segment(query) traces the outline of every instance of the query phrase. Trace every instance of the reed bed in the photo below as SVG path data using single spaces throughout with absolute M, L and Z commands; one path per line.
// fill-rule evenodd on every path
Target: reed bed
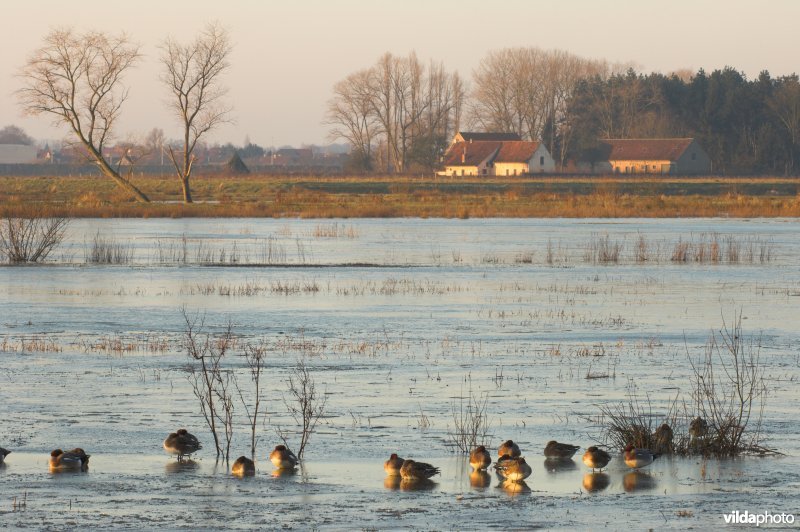
M 106 179 L 98 176 L 68 177 L 0 177 L 0 216 L 26 217 L 47 210 L 49 216 L 82 217 L 292 217 L 315 218 L 401 217 L 435 217 L 458 218 L 489 217 L 622 217 L 800 217 L 800 201 L 795 180 L 773 177 L 736 179 L 712 176 L 688 178 L 572 177 L 480 178 L 416 178 L 401 176 L 377 177 L 304 177 L 274 176 L 220 177 L 197 175 L 193 181 L 195 205 L 180 205 L 180 192 L 173 182 L 156 176 L 139 176 L 134 181 L 154 202 L 143 205 L 130 201 Z M 681 184 L 682 195 L 668 195 L 668 190 L 677 183 Z M 763 192 L 748 195 L 736 192 L 749 186 Z M 321 227 L 321 234 L 330 233 L 329 228 Z M 335 237 L 343 238 L 338 227 Z

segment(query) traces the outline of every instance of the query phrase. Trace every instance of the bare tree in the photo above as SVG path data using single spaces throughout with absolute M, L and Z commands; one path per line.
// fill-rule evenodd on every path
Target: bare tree
M 198 400 L 202 414 L 212 434 L 218 459 L 224 454 L 228 455 L 232 434 L 232 419 L 233 409 L 230 390 L 231 380 L 222 367 L 223 360 L 233 343 L 232 327 L 229 323 L 221 336 L 215 337 L 208 333 L 203 332 L 204 322 L 202 318 L 197 316 L 191 317 L 186 310 L 182 308 L 182 314 L 185 322 L 184 345 L 189 359 L 193 362 L 188 379 L 194 394 Z M 227 448 L 224 453 L 218 431 L 217 422 L 222 422 Z
M 252 412 L 251 412 L 249 403 L 245 400 L 243 390 L 236 384 L 236 388 L 249 422 L 251 433 L 251 457 L 255 459 L 257 444 L 256 431 L 258 423 L 259 417 L 265 415 L 261 408 L 261 399 L 262 399 L 260 386 L 262 373 L 266 365 L 266 359 L 268 346 L 265 341 L 255 344 L 245 344 L 244 349 L 245 358 L 248 366 L 253 387 L 253 395 Z
M 460 123 L 465 89 L 457 73 L 448 73 L 441 64 L 432 62 L 427 66 L 420 62 L 414 53 L 400 58 L 386 52 L 371 68 L 352 74 L 334 86 L 334 96 L 329 102 L 325 123 L 334 126 L 330 136 L 348 140 L 356 153 L 371 163 L 373 159 L 388 172 L 403 172 L 408 170 L 410 163 L 415 162 L 426 168 L 433 167 L 449 139 L 450 134 Z
M 172 98 L 168 105 L 178 118 L 183 129 L 183 140 L 182 153 L 176 154 L 170 146 L 169 153 L 177 175 L 181 183 L 185 203 L 192 203 L 190 184 L 195 148 L 199 139 L 219 125 L 230 121 L 231 108 L 223 102 L 228 89 L 222 85 L 221 75 L 230 67 L 229 58 L 232 47 L 226 30 L 216 23 L 211 23 L 189 44 L 181 44 L 169 37 L 163 44 L 161 61 L 164 68 L 162 79 L 168 88 Z
M 103 154 L 103 148 L 112 136 L 112 132 L 128 93 L 122 85 L 123 74 L 139 59 L 139 47 L 125 35 L 113 36 L 97 31 L 79 34 L 70 29 L 58 29 L 50 32 L 45 38 L 45 44 L 30 57 L 19 74 L 25 85 L 16 92 L 24 111 L 30 115 L 51 114 L 57 124 L 67 124 L 90 159 L 96 163 L 102 172 L 139 201 L 148 202 L 147 196 L 111 166 Z
M 315 430 L 319 420 L 324 413 L 327 399 L 323 393 L 321 397 L 316 387 L 315 381 L 304 361 L 299 360 L 289 377 L 287 382 L 289 397 L 284 397 L 284 402 L 290 414 L 301 429 L 301 437 L 297 457 L 301 459 L 305 448 Z
M 375 117 L 372 112 L 370 84 L 370 70 L 363 70 L 350 75 L 343 80 L 336 83 L 334 87 L 334 96 L 328 103 L 328 108 L 324 123 L 333 127 L 329 135 L 333 139 L 343 139 L 349 142 L 359 160 L 359 166 L 365 170 L 372 170 L 373 149 L 378 130 L 378 125 Z
M 23 129 L 15 125 L 10 125 L 0 129 L 0 144 L 10 144 L 33 145 L 35 143 L 34 139 L 27 135 Z

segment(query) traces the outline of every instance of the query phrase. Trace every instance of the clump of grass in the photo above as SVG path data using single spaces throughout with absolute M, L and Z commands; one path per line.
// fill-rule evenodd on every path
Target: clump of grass
M 358 230 L 352 225 L 339 224 L 337 221 L 331 224 L 317 224 L 312 232 L 312 236 L 316 238 L 343 238 L 354 239 L 359 236 Z
M 127 264 L 131 262 L 134 254 L 133 246 L 129 244 L 125 244 L 116 241 L 112 238 L 103 236 L 98 231 L 94 236 L 92 241 L 85 251 L 85 262 L 89 264 Z
M 622 242 L 612 241 L 609 235 L 598 236 L 597 234 L 593 234 L 586 248 L 584 257 L 587 262 L 606 264 L 604 263 L 618 263 L 624 246 Z

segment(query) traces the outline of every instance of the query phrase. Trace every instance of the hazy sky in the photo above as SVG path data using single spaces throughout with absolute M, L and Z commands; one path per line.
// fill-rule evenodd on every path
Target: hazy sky
M 22 117 L 13 93 L 20 85 L 15 73 L 52 27 L 69 26 L 82 30 L 125 31 L 142 45 L 143 59 L 125 80 L 131 91 L 116 136 L 143 135 L 154 127 L 162 127 L 170 139 L 179 131 L 164 107 L 165 91 L 158 81 L 158 45 L 168 34 L 182 41 L 191 39 L 208 21 L 219 20 L 231 33 L 235 47 L 227 79 L 237 124 L 221 128 L 207 140 L 241 144 L 246 136 L 262 146 L 328 142 L 327 127 L 321 124 L 332 85 L 353 71 L 372 65 L 384 51 L 403 56 L 413 49 L 421 60 L 436 59 L 469 80 L 473 69 L 488 50 L 517 46 L 563 49 L 582 56 L 618 62 L 635 62 L 645 71 L 667 72 L 683 68 L 712 70 L 730 65 L 754 78 L 762 68 L 776 76 L 798 72 L 800 1 L 688 0 L 659 1 L 639 0 L 456 0 L 279 0 L 171 0 L 123 2 L 116 0 L 4 0 L 0 38 L 0 126 L 15 123 L 37 138 L 63 138 L 64 130 L 52 128 L 49 117 Z

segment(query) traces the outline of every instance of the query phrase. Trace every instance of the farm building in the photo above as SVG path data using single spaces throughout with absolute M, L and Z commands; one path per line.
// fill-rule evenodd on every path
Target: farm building
M 33 146 L 20 144 L 0 144 L 0 164 L 24 164 L 35 163 L 37 159 L 37 148 Z
M 450 148 L 445 155 L 443 163 L 445 168 L 438 175 L 451 176 L 501 175 L 510 176 L 538 173 L 553 172 L 555 167 L 554 161 L 543 144 L 539 142 L 515 140 L 502 141 L 480 140 L 455 142 Z
M 712 164 L 710 159 L 694 138 L 666 138 L 664 139 L 601 139 L 597 150 L 592 150 L 592 155 L 579 163 L 579 168 L 594 173 L 653 174 L 711 174 Z

